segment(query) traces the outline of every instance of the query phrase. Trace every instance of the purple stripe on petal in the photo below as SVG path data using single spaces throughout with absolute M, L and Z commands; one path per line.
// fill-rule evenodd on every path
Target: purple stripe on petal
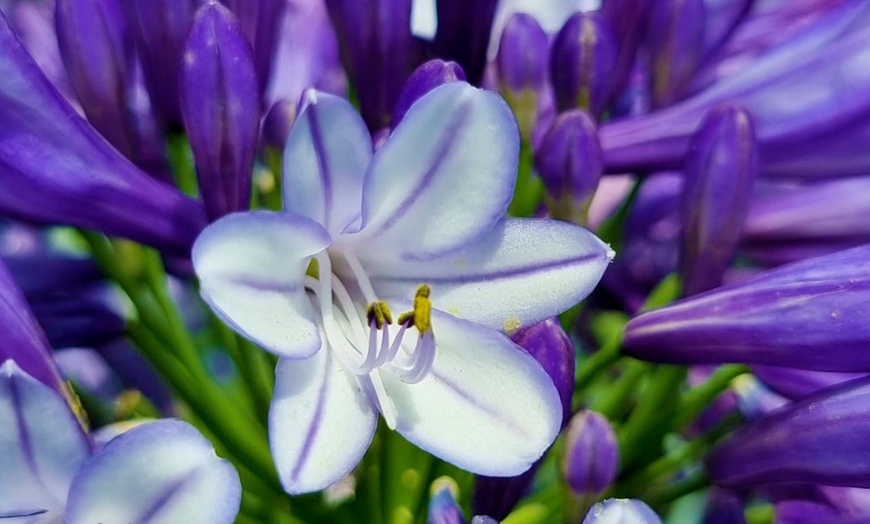
M 310 457 L 311 450 L 321 426 L 322 419 L 324 412 L 324 407 L 329 391 L 329 380 L 324 380 L 321 384 L 317 395 L 316 406 L 312 415 L 312 419 L 307 429 L 305 438 L 302 445 L 296 464 L 291 471 L 290 475 L 291 481 L 295 482 L 299 480 L 299 476 L 302 469 Z M 328 368 L 330 361 L 330 357 L 323 361 L 324 366 Z
M 162 510 L 169 504 L 177 493 L 182 490 L 184 486 L 194 480 L 203 473 L 202 468 L 198 468 L 191 471 L 175 481 L 170 483 L 163 488 L 163 492 L 156 497 L 150 506 L 148 506 L 139 518 L 133 522 L 136 524 L 148 524 Z
M 422 195 L 430 186 L 434 178 L 439 172 L 448 152 L 454 144 L 461 141 L 462 137 L 463 124 L 467 123 L 469 111 L 464 109 L 470 105 L 470 101 L 463 101 L 453 114 L 448 127 L 457 130 L 457 132 L 441 135 L 431 158 L 432 162 L 416 186 L 379 228 L 375 229 L 372 234 L 381 234 L 390 229 L 405 216 Z

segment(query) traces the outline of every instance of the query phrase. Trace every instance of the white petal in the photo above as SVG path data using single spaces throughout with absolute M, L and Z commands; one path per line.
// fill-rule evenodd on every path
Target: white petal
M 432 90 L 413 105 L 384 146 L 375 154 L 364 184 L 362 231 L 355 236 L 357 241 L 364 241 L 367 251 L 386 257 L 410 260 L 429 259 L 448 253 L 480 237 L 503 217 L 512 196 L 517 169 L 519 142 L 516 122 L 506 103 L 493 93 L 474 88 L 463 82 L 452 82 Z
M 220 318 L 238 332 L 278 355 L 299 358 L 310 356 L 320 348 L 320 336 L 309 299 L 303 287 L 303 279 L 311 257 L 325 249 L 331 242 L 329 235 L 319 224 L 305 217 L 284 213 L 258 211 L 227 215 L 209 226 L 201 233 L 193 247 L 192 260 L 201 284 L 201 294 Z
M 481 240 L 455 254 L 428 262 L 408 262 L 364 261 L 378 295 L 388 299 L 411 300 L 419 283 L 431 285 L 433 306 L 450 314 L 500 330 L 510 331 L 533 324 L 562 312 L 585 298 L 599 282 L 613 254 L 609 247 L 587 230 L 564 222 L 535 219 L 507 219 Z
M 372 156 L 371 138 L 363 121 L 347 100 L 336 96 L 309 90 L 304 95 L 305 106 L 295 123 L 289 135 L 284 152 L 283 167 L 283 191 L 285 211 L 304 215 L 323 225 L 330 234 L 337 235 L 346 227 L 359 219 L 362 203 L 362 190 L 365 173 Z
M 526 470 L 538 459 L 557 436 L 562 420 L 561 400 L 551 379 L 536 360 L 502 334 L 433 310 L 432 324 L 437 344 L 437 352 L 431 373 L 418 384 L 405 384 L 387 372 L 382 373 L 387 393 L 396 408 L 397 430 L 411 442 L 441 458 L 473 473 L 491 476 L 514 476 Z
M 269 432 L 271 449 L 281 481 L 286 491 L 291 494 L 307 493 L 324 489 L 339 480 L 354 468 L 370 445 L 377 423 L 377 415 L 356 377 L 340 368 L 329 351 L 322 351 L 307 360 L 281 359 L 276 370 L 276 385 L 269 417 Z
M 73 477 L 90 454 L 90 445 L 83 430 L 63 398 L 53 389 L 39 382 L 23 371 L 10 359 L 0 367 L 0 516 L 18 515 L 48 510 L 39 517 L 44 518 L 63 509 Z
M 73 481 L 66 512 L 66 524 L 153 522 L 175 522 L 189 524 L 210 524 L 233 523 L 242 498 L 238 475 L 230 463 L 216 456 L 211 445 L 195 428 L 179 420 L 165 419 L 140 425 L 115 438 L 85 464 Z

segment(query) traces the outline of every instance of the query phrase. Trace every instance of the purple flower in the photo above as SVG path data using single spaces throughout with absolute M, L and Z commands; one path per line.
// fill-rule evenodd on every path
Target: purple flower
M 79 101 L 89 121 L 107 140 L 127 157 L 133 159 L 136 145 L 135 126 L 131 109 L 128 105 L 133 85 L 133 40 L 120 4 L 117 0 L 95 0 L 89 1 L 57 0 L 56 15 L 57 36 L 62 57 Z
M 866 173 L 870 168 L 870 161 L 865 144 L 870 133 L 870 96 L 864 96 L 870 89 L 869 51 L 870 33 L 865 22 L 870 14 L 870 5 L 862 2 L 846 2 L 802 31 L 745 66 L 738 68 L 694 96 L 667 108 L 642 117 L 615 121 L 603 126 L 600 133 L 607 169 L 613 172 L 679 168 L 686 153 L 691 136 L 709 109 L 724 102 L 740 105 L 753 115 L 759 146 L 760 172 L 766 176 L 793 177 L 819 177 Z
M 71 524 L 101 522 L 176 521 L 232 523 L 239 509 L 241 491 L 238 475 L 230 463 L 217 457 L 210 443 L 191 426 L 178 420 L 161 420 L 140 425 L 115 438 L 94 455 L 92 443 L 65 401 L 56 391 L 38 381 L 19 368 L 14 361 L 8 360 L 0 367 L 0 412 L 7 414 L 0 432 L 0 452 L 4 458 L 4 466 L 0 472 L 0 486 L 4 495 L 0 503 L 0 518 L 28 517 L 43 520 L 61 520 Z
M 725 486 L 742 486 L 781 482 L 815 483 L 841 486 L 870 487 L 870 442 L 867 438 L 868 407 L 870 403 L 870 379 L 865 377 L 823 390 L 801 401 L 788 405 L 737 431 L 711 451 L 706 458 L 707 470 L 711 480 Z
M 25 372 L 57 391 L 63 391 L 60 377 L 52 361 L 50 348 L 43 332 L 32 314 L 24 296 L 10 275 L 4 264 L 0 261 L 0 330 L 3 334 L 3 341 L 0 345 L 0 360 L 14 359 Z
M 550 72 L 556 99 L 557 108 L 561 111 L 579 107 L 585 109 L 596 118 L 600 116 L 615 89 L 615 74 L 619 47 L 615 36 L 606 19 L 594 14 L 577 13 L 570 18 L 559 32 L 552 46 L 550 62 Z
M 411 0 L 326 0 L 328 11 L 339 37 L 344 62 L 356 89 L 364 120 L 372 131 L 389 126 L 391 113 L 408 76 L 417 62 L 417 45 L 410 32 Z
M 638 358 L 660 362 L 689 363 L 713 363 L 736 362 L 771 365 L 821 371 L 870 371 L 870 352 L 865 351 L 870 338 L 870 326 L 864 317 L 870 271 L 870 246 L 864 246 L 821 257 L 805 260 L 765 272 L 754 278 L 714 290 L 639 316 L 628 323 L 624 342 L 627 353 Z
M 4 18 L 0 15 L 0 75 L 5 79 L 0 85 L 0 167 L 4 189 L 0 194 L 0 211 L 7 216 L 38 223 L 59 223 L 100 230 L 108 234 L 122 236 L 180 254 L 185 254 L 205 222 L 201 206 L 180 193 L 140 171 L 113 148 L 69 106 L 39 69 L 15 37 Z
M 229 10 L 216 3 L 211 3 L 199 10 L 194 20 L 186 46 L 180 81 L 181 110 L 195 160 L 200 190 L 209 218 L 215 220 L 228 213 L 248 209 L 250 201 L 252 169 L 259 131 L 260 103 L 253 53 L 238 21 Z
M 579 108 L 560 114 L 545 135 L 535 155 L 535 166 L 546 187 L 550 200 L 548 204 L 554 216 L 558 218 L 585 224 L 589 206 L 603 172 L 602 151 L 597 137 L 595 124 L 588 114 Z
M 686 162 L 680 208 L 682 235 L 680 263 L 684 294 L 688 296 L 719 286 L 723 274 L 733 259 L 750 202 L 751 193 L 757 168 L 756 143 L 750 116 L 743 110 L 729 105 L 711 111 L 692 140 Z
M 500 85 L 500 90 L 518 118 L 522 139 L 529 140 L 532 136 L 540 113 L 544 108 L 545 103 L 550 102 L 549 83 L 549 37 L 532 16 L 519 12 L 511 17 L 503 30 L 496 60 Z
M 619 462 L 619 451 L 615 433 L 606 418 L 600 414 L 592 411 L 584 410 L 573 416 L 569 424 L 565 437 L 563 453 L 560 467 L 567 484 L 576 495 L 598 495 L 610 486 L 616 478 Z
M 437 0 L 437 31 L 430 50 L 434 56 L 455 61 L 460 64 L 472 84 L 480 84 L 483 75 L 495 11 L 499 0 L 475 0 L 471 2 L 464 0 Z
M 665 0 L 657 3 L 651 13 L 650 23 L 647 29 L 649 33 L 649 51 L 651 55 L 652 93 L 652 103 L 655 108 L 669 105 L 680 99 L 701 61 L 704 51 L 705 23 L 705 0 Z
M 257 82 L 261 91 L 265 90 L 269 80 L 281 27 L 284 13 L 288 5 L 288 0 L 221 0 L 236 16 L 253 50 L 253 59 Z

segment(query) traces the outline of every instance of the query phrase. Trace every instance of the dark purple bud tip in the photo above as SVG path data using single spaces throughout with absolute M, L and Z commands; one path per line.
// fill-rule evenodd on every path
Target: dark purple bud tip
M 870 245 L 798 262 L 767 271 L 752 279 L 729 285 L 676 303 L 665 308 L 640 315 L 628 323 L 624 343 L 626 353 L 641 359 L 659 362 L 690 364 L 728 362 L 771 365 L 819 371 L 870 372 L 870 325 L 866 318 L 866 305 L 870 300 Z
M 562 111 L 578 107 L 586 109 L 595 117 L 600 116 L 612 94 L 618 53 L 618 45 L 615 35 L 605 20 L 594 14 L 577 13 L 568 20 L 558 34 L 553 44 L 550 61 L 550 69 L 558 110 Z
M 685 180 L 680 207 L 682 227 L 681 272 L 685 295 L 692 295 L 718 287 L 725 269 L 729 266 L 741 237 L 743 225 L 746 218 L 758 165 L 756 141 L 750 116 L 743 109 L 728 105 L 712 110 L 705 119 L 691 141 L 684 171 Z
M 455 62 L 433 59 L 419 66 L 409 77 L 400 94 L 393 110 L 393 116 L 391 124 L 393 128 L 397 126 L 413 103 L 438 86 L 455 81 L 466 81 L 466 76 L 460 65 Z
M 576 108 L 559 115 L 543 139 L 535 157 L 535 163 L 538 174 L 543 179 L 550 199 L 550 207 L 554 217 L 585 224 L 588 209 L 603 172 L 602 152 L 597 136 L 595 124 L 586 111 Z
M 578 495 L 598 495 L 612 484 L 618 471 L 619 453 L 615 434 L 606 418 L 600 414 L 592 411 L 585 410 L 574 415 L 569 423 L 565 438 L 561 466 L 563 475 L 569 487 Z
M 253 53 L 240 25 L 235 17 L 228 9 L 217 3 L 211 3 L 202 7 L 197 13 L 186 45 L 181 76 L 181 108 L 196 163 L 200 191 L 210 219 L 214 220 L 228 213 L 249 208 L 253 162 L 259 131 L 260 102 Z
M 711 451 L 706 460 L 708 474 L 713 481 L 724 486 L 743 486 L 784 482 L 814 483 L 837 486 L 870 487 L 870 440 L 866 437 L 870 429 L 870 378 L 865 377 L 823 390 L 801 401 L 787 406 L 739 430 Z

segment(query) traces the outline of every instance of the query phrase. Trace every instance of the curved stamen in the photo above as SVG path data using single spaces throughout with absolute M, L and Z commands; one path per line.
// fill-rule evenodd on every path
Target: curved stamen
M 379 372 L 374 372 L 366 376 L 365 384 L 370 388 L 370 397 L 381 413 L 389 429 L 394 430 L 396 427 L 396 410 L 391 400 L 387 394 L 381 378 Z
M 359 287 L 367 302 L 372 303 L 379 301 L 369 278 L 358 258 L 352 253 L 344 253 L 344 256 L 347 261 L 350 268 L 353 273 Z
M 396 368 L 396 375 L 403 381 L 410 384 L 418 383 L 426 377 L 431 369 L 436 353 L 436 344 L 431 330 L 420 335 L 414 349 L 412 363 L 410 368 Z

